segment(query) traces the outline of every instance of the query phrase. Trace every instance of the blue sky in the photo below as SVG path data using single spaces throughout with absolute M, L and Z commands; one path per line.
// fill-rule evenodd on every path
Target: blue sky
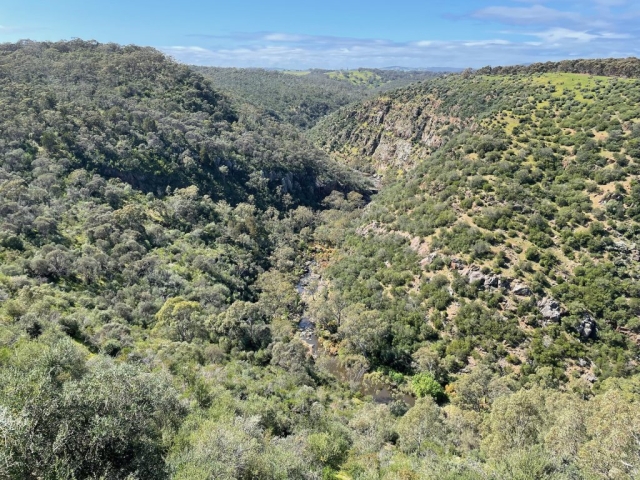
M 294 68 L 345 68 L 398 66 L 419 67 L 439 66 L 458 67 L 476 67 L 575 58 L 640 56 L 640 0 L 402 0 L 232 0 L 224 1 L 108 0 L 3 0 L 0 5 L 0 43 L 22 39 L 57 40 L 77 37 L 101 41 L 154 46 L 182 62 L 206 65 Z

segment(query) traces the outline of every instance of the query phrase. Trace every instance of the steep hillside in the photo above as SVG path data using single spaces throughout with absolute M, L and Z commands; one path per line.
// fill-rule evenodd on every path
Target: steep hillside
M 243 101 L 263 108 L 274 117 L 303 129 L 311 128 L 318 120 L 347 104 L 358 101 L 385 90 L 396 88 L 433 77 L 436 74 L 429 72 L 402 72 L 364 69 L 344 71 L 311 70 L 306 72 L 286 72 L 258 69 L 243 69 L 208 67 L 192 67 L 198 72 L 211 79 L 214 85 Z
M 356 340 L 362 333 L 332 324 L 326 333 L 374 363 L 406 371 L 428 351 L 440 359 L 429 368 L 442 381 L 481 362 L 499 365 L 525 383 L 540 375 L 549 375 L 549 380 L 579 384 L 637 372 L 640 337 L 640 311 L 638 307 L 640 252 L 638 248 L 640 186 L 636 177 L 640 171 L 640 81 L 556 73 L 525 76 L 460 76 L 438 79 L 369 101 L 324 120 L 315 133 L 321 145 L 336 157 L 368 163 L 392 171 L 387 185 L 362 214 L 336 252 L 326 273 L 343 300 L 371 314 L 386 341 L 364 346 Z
M 389 168 L 412 168 L 420 158 L 424 158 L 444 144 L 449 137 L 471 123 L 475 116 L 482 112 L 500 97 L 501 92 L 485 91 L 482 81 L 478 82 L 479 91 L 473 85 L 466 89 L 457 88 L 463 84 L 443 78 L 433 80 L 381 95 L 351 108 L 346 108 L 323 120 L 310 133 L 310 137 L 320 146 L 342 162 L 355 166 L 365 171 L 384 171 Z M 501 88 L 509 88 L 508 84 Z
M 219 428 L 232 433 L 234 418 L 245 408 L 256 438 L 239 440 L 239 445 L 271 443 L 263 428 L 283 436 L 306 418 L 303 414 L 316 397 L 315 388 L 321 381 L 301 344 L 291 342 L 299 303 L 294 286 L 303 266 L 317 216 L 313 210 L 333 188 L 353 189 L 353 174 L 307 143 L 294 128 L 265 117 L 257 107 L 237 107 L 200 75 L 171 61 L 153 49 L 76 41 L 55 43 L 26 42 L 0 45 L 0 374 L 0 478 L 55 478 L 156 479 L 169 477 L 174 470 L 187 472 L 180 478 L 195 478 L 187 461 L 190 426 L 175 448 L 175 462 L 170 465 L 167 459 L 179 429 L 189 414 L 200 415 L 213 405 L 232 404 Z M 280 418 L 258 425 L 253 419 L 273 394 L 266 384 L 278 380 Z M 229 461 L 208 464 L 212 478 L 237 478 L 247 459 L 239 459 L 236 471 Z M 303 478 L 301 472 L 322 470 L 324 462 L 306 459 L 287 467 L 294 478 Z M 269 467 L 254 467 L 251 475 L 270 479 Z M 273 442 L 273 453 L 289 455 L 288 449 Z M 298 410 L 296 421 L 287 411 Z
M 200 75 L 165 58 L 161 53 L 149 48 L 124 47 L 76 41 L 56 44 L 24 42 L 20 44 L 5 44 L 0 49 L 1 102 L 0 127 L 6 133 L 0 153 L 10 155 L 12 167 L 17 170 L 28 170 L 33 159 L 43 157 L 62 162 L 67 171 L 82 167 L 108 177 L 117 177 L 137 188 L 160 194 L 168 187 L 177 188 L 195 185 L 214 198 L 236 202 L 252 193 L 263 205 L 279 200 L 260 186 L 279 187 L 281 195 L 290 194 L 296 201 L 311 204 L 335 188 L 344 188 L 351 180 L 349 174 L 304 141 L 294 128 L 274 121 L 251 106 L 236 107 Z

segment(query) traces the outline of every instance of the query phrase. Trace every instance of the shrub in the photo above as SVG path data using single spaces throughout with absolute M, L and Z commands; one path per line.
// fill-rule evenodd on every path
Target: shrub
M 412 389 L 417 396 L 421 398 L 429 396 L 439 402 L 443 401 L 446 397 L 443 387 L 438 383 L 430 373 L 421 373 L 413 377 L 412 382 Z

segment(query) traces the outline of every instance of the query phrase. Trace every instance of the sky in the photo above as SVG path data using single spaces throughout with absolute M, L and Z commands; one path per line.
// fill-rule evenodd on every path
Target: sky
M 566 59 L 640 56 L 640 0 L 296 0 L 180 0 L 1 0 L 0 5 L 0 42 L 12 42 L 23 39 L 56 41 L 75 38 L 155 47 L 181 62 L 204 65 L 298 69 L 317 68 L 334 69 L 368 67 L 473 67 L 507 65 Z

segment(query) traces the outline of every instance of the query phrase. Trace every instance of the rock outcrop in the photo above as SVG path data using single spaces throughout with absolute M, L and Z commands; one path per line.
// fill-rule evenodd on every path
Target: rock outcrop
M 550 297 L 545 297 L 537 303 L 540 312 L 543 317 L 547 322 L 547 323 L 551 322 L 558 323 L 564 313 L 563 309 L 559 302 L 554 299 Z
M 594 318 L 589 313 L 585 313 L 583 316 L 577 329 L 582 339 L 595 339 L 597 336 L 597 324 Z
M 521 296 L 530 296 L 533 294 L 531 290 L 527 285 L 519 283 L 520 284 L 515 284 L 512 291 L 514 295 Z

